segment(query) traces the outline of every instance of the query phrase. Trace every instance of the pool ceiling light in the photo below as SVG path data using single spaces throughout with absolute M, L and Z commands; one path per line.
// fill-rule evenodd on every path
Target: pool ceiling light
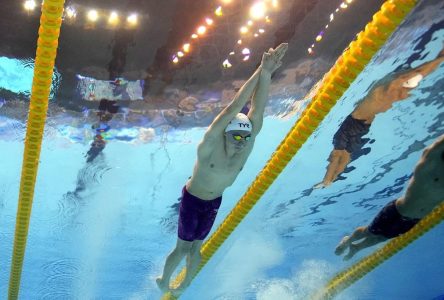
M 99 18 L 99 16 L 98 11 L 94 9 L 90 9 L 87 13 L 87 19 L 92 22 L 96 22 Z
M 24 6 L 25 10 L 29 11 L 33 11 L 36 7 L 37 5 L 35 1 L 33 0 L 28 0 L 24 2 Z
M 117 25 L 119 22 L 119 16 L 117 12 L 116 11 L 112 11 L 109 16 L 108 21 L 109 24 L 112 25 Z
M 130 14 L 127 18 L 127 21 L 129 25 L 133 26 L 137 25 L 138 21 L 138 14 L 134 13 Z
M 253 4 L 251 8 L 250 9 L 250 16 L 254 19 L 261 19 L 265 16 L 267 8 L 264 2 L 258 2 L 254 4 Z

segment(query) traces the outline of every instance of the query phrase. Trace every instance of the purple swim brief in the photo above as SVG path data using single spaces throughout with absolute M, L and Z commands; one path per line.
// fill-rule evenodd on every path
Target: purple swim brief
M 203 200 L 189 193 L 184 186 L 182 193 L 182 199 L 180 205 L 178 231 L 178 237 L 185 241 L 204 240 L 210 231 L 212 227 L 222 200 L 222 196 L 212 200 Z

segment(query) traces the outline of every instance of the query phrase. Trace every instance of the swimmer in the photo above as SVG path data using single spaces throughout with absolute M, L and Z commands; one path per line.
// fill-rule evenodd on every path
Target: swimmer
M 367 154 L 369 149 L 362 149 L 368 140 L 364 137 L 369 131 L 372 123 L 377 114 L 383 113 L 391 108 L 393 103 L 404 100 L 409 97 L 412 90 L 420 85 L 421 81 L 428 75 L 438 68 L 440 64 L 444 61 L 444 50 L 441 51 L 436 59 L 409 70 L 390 75 L 376 83 L 367 96 L 360 102 L 354 110 L 343 122 L 333 138 L 333 144 L 334 148 L 329 157 L 329 163 L 327 167 L 326 173 L 322 181 L 314 186 L 314 188 L 323 188 L 332 184 L 345 169 L 348 164 L 362 155 Z
M 344 237 L 335 250 L 335 255 L 342 255 L 348 248 L 348 253 L 344 256 L 344 260 L 348 260 L 354 256 L 358 251 L 395 237 L 407 232 L 438 205 L 444 200 L 444 135 L 442 135 L 429 147 L 425 149 L 420 160 L 416 166 L 411 180 L 404 196 L 390 202 L 383 208 L 368 226 L 359 227 L 349 236 Z
M 105 148 L 106 142 L 103 138 L 101 134 L 96 134 L 90 148 L 87 153 L 86 155 L 87 159 L 86 163 L 91 163 L 103 150 Z
M 288 46 L 287 44 L 281 44 L 275 49 L 271 49 L 263 55 L 261 64 L 256 71 L 237 93 L 232 101 L 214 120 L 207 130 L 197 149 L 197 160 L 191 177 L 186 183 L 183 189 L 179 212 L 178 238 L 175 248 L 167 257 L 162 275 L 156 279 L 157 286 L 164 292 L 170 291 L 177 296 L 189 285 L 196 272 L 201 260 L 200 249 L 203 241 L 209 233 L 212 227 L 222 200 L 222 194 L 227 187 L 231 186 L 242 169 L 251 152 L 257 135 L 261 129 L 272 74 L 280 65 Z M 186 256 L 186 276 L 180 285 L 175 289 L 170 289 L 170 278 L 180 262 Z M 239 113 L 243 108 L 251 100 L 251 108 L 247 115 Z

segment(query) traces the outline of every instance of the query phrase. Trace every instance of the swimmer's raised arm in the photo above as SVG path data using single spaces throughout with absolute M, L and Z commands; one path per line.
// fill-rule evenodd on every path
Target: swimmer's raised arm
M 422 64 L 416 67 L 404 72 L 400 72 L 399 74 L 395 75 L 395 78 L 392 82 L 393 86 L 400 85 L 405 88 L 411 89 L 417 87 L 420 81 L 431 73 L 435 71 L 444 60 L 444 54 L 442 50 L 436 58 L 428 62 Z
M 416 72 L 414 71 L 421 73 L 421 75 L 426 76 L 431 73 L 437 68 L 438 68 L 441 63 L 444 62 L 444 56 L 438 56 L 437 58 L 418 67 L 412 70 L 412 72 Z
M 279 45 L 275 50 L 271 49 L 263 54 L 261 65 L 262 68 L 257 89 L 255 91 L 252 101 L 250 110 L 248 116 L 252 123 L 253 127 L 252 136 L 254 137 L 258 134 L 262 127 L 263 121 L 264 112 L 269 92 L 269 88 L 271 81 L 271 76 L 275 71 L 276 69 L 280 67 L 282 63 L 281 60 L 285 54 L 288 48 L 288 43 L 284 43 Z
M 412 69 L 409 73 L 419 73 L 424 77 L 431 73 L 437 68 L 438 68 L 441 63 L 444 62 L 444 50 L 443 48 L 436 58 L 417 67 Z

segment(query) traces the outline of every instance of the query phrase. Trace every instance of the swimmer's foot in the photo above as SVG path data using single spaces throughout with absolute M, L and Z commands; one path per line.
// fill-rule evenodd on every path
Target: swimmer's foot
M 179 298 L 184 291 L 185 289 L 185 287 L 178 286 L 180 287 L 173 289 L 170 290 L 170 291 L 174 297 L 178 298 L 178 296 Z
M 323 181 L 313 186 L 313 189 L 322 189 L 330 186 L 333 183 L 330 181 Z
M 156 277 L 156 283 L 160 290 L 165 293 L 169 291 L 168 281 L 167 283 L 162 277 L 158 277 L 157 279 Z
M 344 250 L 349 246 L 349 242 L 348 242 L 350 237 L 349 236 L 345 236 L 338 245 L 335 250 L 335 254 L 338 255 L 339 255 L 343 254 Z
M 322 182 L 318 183 L 313 186 L 313 189 L 321 189 L 325 187 L 324 183 Z
M 182 281 L 176 288 L 170 290 L 171 292 L 176 298 L 180 297 L 180 296 L 189 285 L 191 283 L 189 282 Z
M 344 256 L 343 260 L 346 261 L 350 260 L 357 252 L 358 251 L 356 247 L 354 246 L 356 245 L 350 244 L 349 251 L 347 255 L 345 256 Z
M 344 260 L 346 261 L 350 259 L 354 256 L 355 256 L 356 252 L 358 252 L 360 250 L 359 246 L 358 246 L 354 244 L 349 244 L 349 250 L 346 256 L 344 256 Z

